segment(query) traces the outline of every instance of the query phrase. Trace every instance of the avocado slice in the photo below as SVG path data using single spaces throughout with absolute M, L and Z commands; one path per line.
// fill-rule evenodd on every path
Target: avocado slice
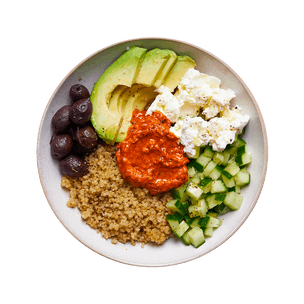
M 175 64 L 177 57 L 176 53 L 170 50 L 169 49 L 169 54 L 170 56 L 166 64 L 162 70 L 160 74 L 154 84 L 155 87 L 158 88 L 163 84 L 165 78 L 171 69 L 174 64 Z
M 189 68 L 194 68 L 196 65 L 195 61 L 191 58 L 187 56 L 178 56 L 176 61 L 172 68 L 169 72 L 163 84 L 165 86 L 169 88 L 170 88 L 171 92 L 173 92 L 180 82 L 181 79 Z
M 113 114 L 108 108 L 111 95 L 114 90 L 118 85 L 122 85 L 130 87 L 132 86 L 138 76 L 141 65 L 147 51 L 146 49 L 137 47 L 132 47 L 126 51 L 108 67 L 106 71 L 101 76 L 94 86 L 90 97 L 93 108 L 91 119 L 92 124 L 99 136 L 107 142 L 112 143 L 114 136 L 115 138 L 116 131 L 120 121 L 120 117 L 117 112 Z
M 144 110 L 145 106 L 151 101 L 154 100 L 157 95 L 157 92 L 155 92 L 155 87 L 151 86 L 153 87 L 142 87 L 140 88 L 130 96 L 125 107 L 124 115 L 124 119 L 119 133 L 116 139 L 117 142 L 120 142 L 125 138 L 127 131 L 131 124 L 130 122 L 133 114 L 133 110 L 137 109 L 141 111 Z
M 113 92 L 110 99 L 109 104 L 109 108 L 110 112 L 115 113 L 113 114 L 117 113 L 118 109 L 118 102 L 119 98 L 124 90 L 129 87 L 122 85 L 118 85 Z
M 156 48 L 147 52 L 136 81 L 137 84 L 141 84 L 150 87 L 154 85 L 154 84 L 167 62 L 170 57 L 170 51 L 168 50 L 163 50 Z
M 120 96 L 118 101 L 119 105 L 118 109 L 119 113 L 121 116 L 125 114 L 124 113 L 126 107 L 128 103 L 129 98 L 135 95 L 142 86 L 142 85 L 136 83 L 131 86 L 131 87 L 124 90 Z

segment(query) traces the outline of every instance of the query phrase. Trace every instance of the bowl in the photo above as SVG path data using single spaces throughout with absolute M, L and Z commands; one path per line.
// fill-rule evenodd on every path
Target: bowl
M 78 240 L 83 244 L 100 255 L 125 264 L 140 266 L 168 266 L 186 262 L 201 257 L 215 249 L 226 241 L 241 227 L 252 211 L 256 204 L 262 189 L 266 174 L 268 158 L 268 150 L 266 129 L 260 109 L 251 92 L 241 78 L 224 62 L 209 52 L 197 46 L 182 41 L 158 38 L 143 38 L 120 42 L 100 50 L 88 57 L 75 67 L 62 81 L 55 90 L 47 105 L 42 118 L 39 130 L 37 144 L 37 163 L 40 180 L 47 200 L 51 208 L 64 227 Z M 156 47 L 174 50 L 179 55 L 187 55 L 195 59 L 198 71 L 218 77 L 222 82 L 221 88 L 229 88 L 235 91 L 236 95 L 232 103 L 240 106 L 243 112 L 251 117 L 244 136 L 254 160 L 250 166 L 251 180 L 250 185 L 242 190 L 244 200 L 240 210 L 220 216 L 224 221 L 223 225 L 215 231 L 212 237 L 207 239 L 204 245 L 196 249 L 191 246 L 185 246 L 182 241 L 172 238 L 168 240 L 161 246 L 147 244 L 142 248 L 140 244 L 133 246 L 129 244 L 112 244 L 111 240 L 107 240 L 83 222 L 77 208 L 72 209 L 65 206 L 70 194 L 62 188 L 60 183 L 61 177 L 58 166 L 58 162 L 51 157 L 50 148 L 50 139 L 52 135 L 51 119 L 55 112 L 65 104 L 69 104 L 69 88 L 76 83 L 80 83 L 87 87 L 91 93 L 94 84 L 109 65 L 130 46 L 137 46 L 151 49 Z

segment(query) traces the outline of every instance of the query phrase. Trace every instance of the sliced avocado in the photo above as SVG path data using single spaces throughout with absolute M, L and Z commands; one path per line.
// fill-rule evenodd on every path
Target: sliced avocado
M 165 78 L 175 63 L 177 58 L 177 57 L 176 53 L 170 50 L 169 49 L 170 55 L 170 56 L 166 64 L 162 70 L 160 74 L 154 84 L 155 87 L 158 88 L 163 84 Z
M 142 86 L 142 85 L 135 83 L 129 88 L 123 91 L 118 100 L 118 105 L 119 103 L 118 110 L 120 115 L 124 115 L 125 108 L 128 103 L 129 98 L 135 94 Z
M 130 121 L 132 117 L 133 113 L 134 110 L 137 109 L 141 111 L 144 110 L 145 106 L 151 101 L 154 100 L 157 95 L 157 94 L 154 87 L 140 87 L 134 94 L 130 95 L 129 99 L 125 107 L 124 115 L 124 119 L 119 133 L 116 139 L 117 142 L 121 142 L 125 137 L 127 133 L 127 131 L 131 124 Z
M 113 92 L 110 99 L 109 104 L 109 108 L 110 112 L 115 113 L 113 114 L 117 113 L 118 109 L 118 101 L 121 94 L 126 88 L 129 88 L 126 86 L 122 85 L 118 85 Z
M 196 65 L 195 61 L 191 58 L 187 56 L 178 56 L 176 61 L 174 65 L 168 74 L 164 81 L 163 85 L 169 88 L 170 88 L 171 92 L 173 92 L 180 82 L 181 79 L 189 68 L 194 68 Z
M 156 48 L 147 52 L 136 81 L 137 84 L 141 84 L 149 87 L 154 85 L 154 84 L 167 62 L 170 57 L 170 51 L 168 50 L 163 50 Z
M 115 126 L 118 127 L 120 120 L 120 116 L 115 113 L 110 112 L 108 107 L 111 95 L 115 88 L 119 85 L 132 86 L 138 76 L 141 65 L 147 50 L 139 47 L 132 47 L 125 52 L 117 59 L 110 66 L 101 76 L 94 86 L 92 93 L 90 98 L 93 106 L 93 109 L 91 119 L 92 124 L 99 136 L 107 142 L 111 143 L 115 135 Z

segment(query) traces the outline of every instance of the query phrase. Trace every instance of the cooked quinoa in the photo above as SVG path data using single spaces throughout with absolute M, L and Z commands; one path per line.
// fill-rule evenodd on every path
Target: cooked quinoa
M 101 233 L 105 239 L 112 239 L 112 243 L 116 244 L 118 241 L 122 243 L 131 242 L 132 246 L 139 242 L 143 245 L 147 243 L 163 244 L 170 236 L 171 230 L 166 219 L 166 215 L 169 211 L 165 206 L 168 201 L 172 199 L 170 191 L 159 195 L 151 195 L 147 189 L 133 187 L 123 179 L 119 170 L 115 155 L 116 151 L 116 147 L 108 145 L 99 145 L 96 151 L 85 158 L 89 166 L 89 173 L 83 177 L 77 178 L 63 177 L 61 183 L 62 187 L 67 188 L 71 194 L 66 206 L 72 208 L 76 207 L 80 210 L 82 219 L 92 228 Z

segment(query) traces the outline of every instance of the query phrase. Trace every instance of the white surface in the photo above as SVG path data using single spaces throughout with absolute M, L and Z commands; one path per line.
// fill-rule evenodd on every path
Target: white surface
M 167 266 L 192 260 L 206 254 L 220 245 L 232 235 L 244 222 L 254 207 L 259 196 L 264 181 L 267 162 L 267 139 L 263 124 L 263 119 L 259 111 L 258 105 L 241 79 L 227 65 L 204 50 L 179 41 L 155 39 L 142 39 L 123 42 L 110 47 L 86 59 L 68 74 L 56 89 L 44 112 L 38 137 L 38 166 L 41 182 L 49 204 L 62 224 L 82 243 L 101 255 L 124 263 L 141 266 Z M 113 53 L 121 52 L 134 45 L 139 45 L 148 49 L 155 48 L 171 49 L 180 55 L 189 54 L 197 63 L 197 69 L 211 75 L 222 75 L 222 88 L 228 83 L 233 83 L 232 87 L 242 98 L 236 97 L 231 104 L 239 104 L 251 118 L 251 122 L 248 126 L 244 138 L 248 143 L 248 147 L 254 160 L 250 167 L 252 178 L 251 185 L 242 191 L 244 198 L 242 207 L 239 211 L 221 216 L 224 221 L 225 229 L 219 229 L 214 232 L 213 237 L 198 249 L 184 246 L 181 242 L 170 240 L 160 247 L 147 244 L 143 249 L 140 245 L 134 247 L 130 244 L 119 244 L 115 246 L 84 224 L 77 210 L 71 210 L 66 207 L 67 193 L 60 187 L 61 177 L 58 168 L 58 163 L 51 157 L 49 141 L 53 133 L 51 122 L 54 113 L 63 105 L 69 103 L 68 95 L 71 86 L 81 77 L 81 81 L 91 92 L 94 84 L 98 79 L 100 75 L 116 58 Z

